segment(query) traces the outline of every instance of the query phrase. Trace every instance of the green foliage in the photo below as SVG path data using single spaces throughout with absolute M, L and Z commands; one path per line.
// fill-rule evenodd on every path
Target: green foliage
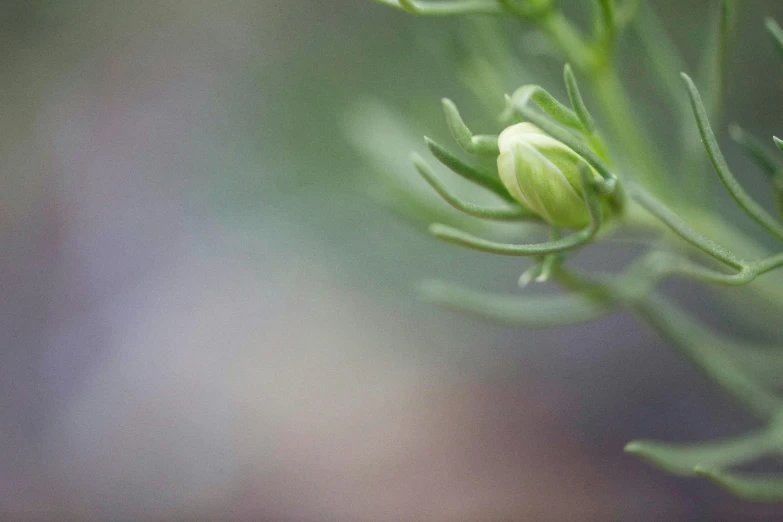
M 702 94 L 686 71 L 688 66 L 650 6 L 634 0 L 594 0 L 594 23 L 589 35 L 573 25 L 553 0 L 374 0 L 379 3 L 418 15 L 489 15 L 518 19 L 544 33 L 565 59 L 564 79 L 569 104 L 563 103 L 540 85 L 524 85 L 507 98 L 501 124 L 533 123 L 581 161 L 579 194 L 589 212 L 589 225 L 561 238 L 561 229 L 550 225 L 550 242 L 521 244 L 495 242 L 443 223 L 429 226 L 430 234 L 449 243 L 494 254 L 531 257 L 536 265 L 520 277 L 521 285 L 552 278 L 564 289 L 564 295 L 544 298 L 486 294 L 448 283 L 429 282 L 421 290 L 431 302 L 492 320 L 531 327 L 558 327 L 591 321 L 625 308 L 652 326 L 707 377 L 759 419 L 760 429 L 728 440 L 683 444 L 641 440 L 628 443 L 626 451 L 672 474 L 706 478 L 742 499 L 761 502 L 783 502 L 783 476 L 737 473 L 733 469 L 766 456 L 783 454 L 783 399 L 775 389 L 783 383 L 783 356 L 780 347 L 755 345 L 710 329 L 656 290 L 659 283 L 669 277 L 690 278 L 709 285 L 743 286 L 783 265 L 783 253 L 745 256 L 736 246 L 749 241 L 724 214 L 710 207 L 702 195 L 710 180 L 707 170 L 699 167 L 707 156 L 715 173 L 740 210 L 775 239 L 783 242 L 783 223 L 748 194 L 731 171 L 712 128 L 720 124 L 728 65 L 737 11 L 735 0 L 716 1 L 715 24 L 697 75 L 706 93 Z M 508 194 L 496 170 L 486 161 L 499 157 L 498 135 L 473 135 L 452 100 L 442 100 L 447 124 L 458 146 L 474 160 L 467 162 L 429 138 L 427 147 L 441 164 L 499 200 L 492 206 L 469 202 L 452 191 L 417 154 L 412 157 L 415 169 L 450 206 L 477 219 L 532 222 L 547 227 L 538 205 L 527 207 Z M 680 118 L 676 129 L 683 143 L 682 164 L 666 166 L 648 129 L 638 123 L 634 101 L 628 96 L 614 66 L 617 43 L 630 30 L 635 31 L 662 92 L 670 100 Z M 568 262 L 575 252 L 587 244 L 600 243 L 619 231 L 635 232 L 654 230 L 659 238 L 652 249 L 618 274 L 588 274 Z M 778 154 L 735 124 L 729 128 L 731 136 L 764 173 L 783 211 L 783 164 Z M 765 24 L 774 46 L 783 53 L 783 29 L 769 18 Z M 576 79 L 579 74 L 596 103 L 591 114 Z M 721 230 L 721 238 L 710 238 L 699 230 Z M 783 296 L 778 295 L 771 306 L 783 306 Z M 774 143 L 783 152 L 783 141 L 774 137 Z M 515 168 L 514 176 L 524 175 L 524 168 Z

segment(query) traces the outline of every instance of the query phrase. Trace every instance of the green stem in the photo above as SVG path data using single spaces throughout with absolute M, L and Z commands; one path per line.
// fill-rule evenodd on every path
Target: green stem
M 637 179 L 660 195 L 665 196 L 669 195 L 667 178 L 662 177 L 666 171 L 663 167 L 651 140 L 642 129 L 632 108 L 632 104 L 610 61 L 602 60 L 584 40 L 582 36 L 560 12 L 553 11 L 541 20 L 540 25 L 560 48 L 568 60 L 577 69 L 589 78 L 598 101 L 612 129 L 613 134 L 621 149 L 639 161 L 634 166 Z
M 542 18 L 539 23 L 544 30 L 549 34 L 552 39 L 561 49 L 571 63 L 580 71 L 590 71 L 593 60 L 593 55 L 589 45 L 584 40 L 582 36 L 559 11 L 550 11 L 547 15 Z
M 635 162 L 632 166 L 635 170 L 636 177 L 639 182 L 663 197 L 671 196 L 669 181 L 665 176 L 666 171 L 660 161 L 659 156 L 649 136 L 643 131 L 633 110 L 631 102 L 624 87 L 613 69 L 608 68 L 595 72 L 591 77 L 594 91 L 610 126 L 620 149 L 626 153 L 626 161 L 631 155 Z

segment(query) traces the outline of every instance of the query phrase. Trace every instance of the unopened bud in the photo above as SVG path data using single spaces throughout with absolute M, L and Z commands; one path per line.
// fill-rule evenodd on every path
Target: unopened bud
M 547 134 L 531 123 L 520 123 L 507 128 L 500 135 L 498 141 L 500 153 L 497 160 L 500 179 L 513 197 L 548 223 L 563 228 L 575 229 L 587 226 L 592 221 L 580 181 L 579 168 L 585 166 L 597 177 L 595 170 L 570 148 Z

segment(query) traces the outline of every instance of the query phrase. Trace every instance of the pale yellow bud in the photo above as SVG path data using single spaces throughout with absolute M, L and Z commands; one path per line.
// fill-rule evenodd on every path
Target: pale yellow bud
M 572 229 L 582 228 L 590 224 L 591 218 L 580 182 L 579 168 L 586 165 L 593 174 L 597 176 L 594 170 L 578 155 L 572 149 L 548 135 L 531 123 L 520 123 L 507 128 L 500 135 L 498 141 L 500 154 L 497 161 L 500 178 L 511 195 L 526 207 L 554 226 Z

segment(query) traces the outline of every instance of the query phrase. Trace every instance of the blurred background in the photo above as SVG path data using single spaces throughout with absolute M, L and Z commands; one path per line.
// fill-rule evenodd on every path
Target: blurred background
M 495 326 L 436 309 L 418 299 L 416 284 L 433 276 L 484 289 L 511 292 L 528 262 L 468 252 L 429 239 L 416 215 L 395 199 L 395 179 L 412 178 L 409 150 L 423 150 L 423 133 L 447 140 L 438 100 L 452 96 L 477 128 L 487 128 L 503 100 L 476 100 L 483 62 L 463 60 L 478 46 L 492 50 L 494 43 L 471 40 L 472 23 L 414 18 L 363 0 L 202 0 L 37 2 L 6 0 L 0 3 L 0 392 L 0 517 L 4 520 L 444 520 L 628 521 L 773 520 L 783 516 L 781 508 L 747 505 L 702 482 L 667 477 L 621 451 L 629 439 L 695 440 L 738 433 L 754 424 L 632 316 L 623 313 L 590 325 L 545 332 Z M 743 2 L 727 115 L 761 136 L 782 133 L 783 66 L 762 31 L 763 15 L 783 16 L 779 0 Z M 500 33 L 520 59 L 497 84 L 541 83 L 558 92 L 561 63 L 528 27 L 509 23 Z M 708 30 L 705 14 L 715 1 L 651 1 L 688 58 L 695 60 Z M 667 103 L 649 90 L 630 35 L 623 42 L 623 69 L 635 79 L 640 111 L 666 146 Z M 723 328 L 742 335 L 753 331 L 698 288 L 680 284 L 680 299 Z M 583 263 L 607 267 L 634 254 L 621 247 L 590 249 Z M 753 193 L 765 197 L 762 176 L 742 175 Z M 728 158 L 744 172 L 750 164 L 731 150 Z

